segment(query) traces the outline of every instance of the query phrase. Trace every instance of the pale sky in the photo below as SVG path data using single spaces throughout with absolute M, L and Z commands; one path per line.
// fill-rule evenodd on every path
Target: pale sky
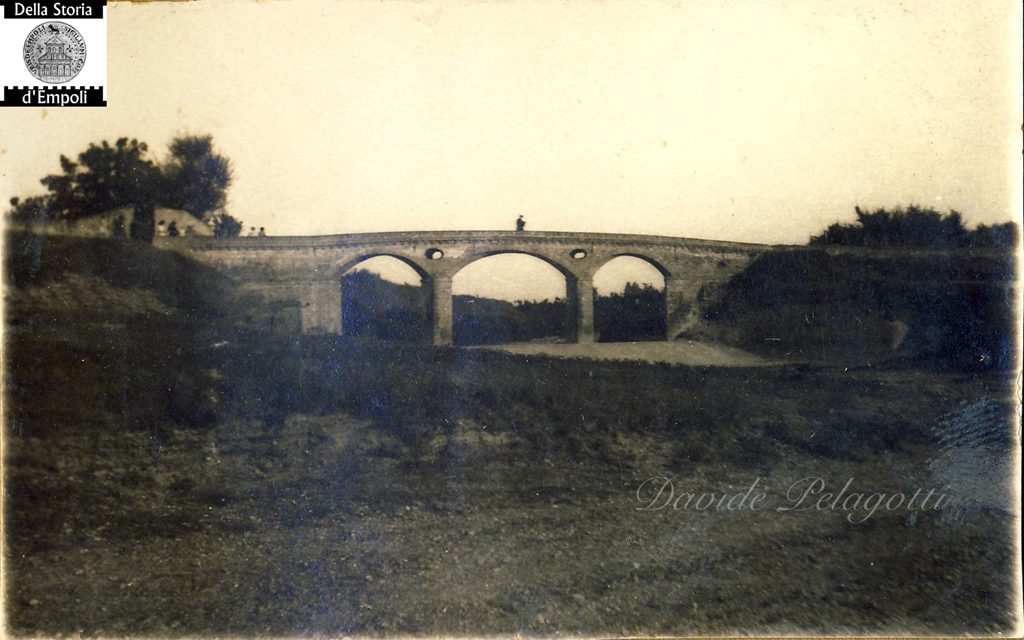
M 38 179 L 59 169 L 59 154 L 76 155 L 92 142 L 126 136 L 146 140 L 161 158 L 170 139 L 181 133 L 210 133 L 235 168 L 228 210 L 248 226 L 263 226 L 276 235 L 443 229 L 507 229 L 523 213 L 531 230 L 626 232 L 770 243 L 800 243 L 834 221 L 852 221 L 854 207 L 893 207 L 912 203 L 961 211 L 970 224 L 1000 222 L 1021 217 L 1021 25 L 1019 1 L 909 1 L 727 0 L 700 2 L 510 0 L 506 2 L 242 1 L 110 5 L 108 109 L 7 109 L 0 113 L 0 190 L 4 198 L 41 192 Z

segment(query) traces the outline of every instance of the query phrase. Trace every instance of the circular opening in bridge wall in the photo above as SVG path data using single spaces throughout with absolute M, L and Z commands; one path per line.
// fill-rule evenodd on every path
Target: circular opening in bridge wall
M 588 255 L 587 251 L 583 249 L 575 249 L 570 252 L 570 256 L 574 259 L 578 259 L 577 260 L 586 258 Z
M 431 260 L 439 260 L 444 257 L 444 253 L 442 250 L 435 248 L 429 248 L 425 253 L 426 257 Z

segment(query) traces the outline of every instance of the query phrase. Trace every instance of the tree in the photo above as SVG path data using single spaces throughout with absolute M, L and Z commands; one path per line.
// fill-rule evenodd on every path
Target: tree
M 27 223 L 40 222 L 49 222 L 54 220 L 54 209 L 51 204 L 51 198 L 48 196 L 33 196 L 23 200 L 18 197 L 11 197 L 10 202 L 11 208 L 8 215 L 14 220 Z
M 185 210 L 201 220 L 209 213 L 222 208 L 226 201 L 226 190 L 231 180 L 231 167 L 228 159 L 214 152 L 212 135 L 201 136 L 192 135 L 175 138 L 169 145 L 170 157 L 163 167 L 164 188 L 162 201 L 166 206 Z
M 74 162 L 62 155 L 60 159 L 61 173 L 47 176 L 40 181 L 48 190 L 47 194 L 22 200 L 12 199 L 10 214 L 13 218 L 28 221 L 72 220 L 127 206 L 151 211 L 159 197 L 160 170 L 147 156 L 147 145 L 134 139 L 119 138 L 113 146 L 104 141 L 100 145 L 92 144 L 78 156 L 78 162 Z
M 1018 230 L 1017 224 L 1010 222 L 1000 224 L 990 225 L 979 224 L 972 235 L 972 246 L 980 248 L 989 248 L 1007 250 L 1012 250 L 1017 246 Z
M 599 336 L 599 340 L 603 342 L 654 340 L 664 339 L 666 335 L 665 293 L 648 283 L 627 282 L 623 291 L 605 296 L 594 294 L 594 317 L 595 329 Z
M 153 215 L 157 205 L 184 209 L 201 220 L 223 206 L 231 176 L 230 161 L 214 152 L 212 136 L 181 136 L 169 144 L 170 157 L 161 167 L 148 157 L 148 145 L 135 139 L 121 138 L 112 145 L 105 141 L 98 145 L 93 143 L 73 161 L 64 156 L 60 157 L 61 173 L 46 176 L 40 181 L 47 189 L 47 194 L 21 199 L 12 197 L 8 214 L 12 219 L 24 222 L 46 222 L 78 219 L 124 207 L 134 208 L 130 234 L 134 239 L 151 240 L 153 233 Z M 222 211 L 211 222 L 215 234 L 224 237 L 238 235 L 242 224 Z
M 235 237 L 240 235 L 243 227 L 242 222 L 229 215 L 224 211 L 220 211 L 207 218 L 207 222 L 213 230 L 214 236 L 219 238 L 228 237 Z
M 995 247 L 1012 247 L 1016 239 L 1016 226 L 1011 223 L 989 227 L 982 225 L 972 231 L 965 226 L 961 214 L 955 211 L 943 214 L 933 209 L 913 205 L 905 209 L 897 208 L 892 210 L 880 209 L 870 212 L 855 207 L 857 222 L 853 224 L 833 224 L 820 234 L 809 239 L 812 245 L 833 245 L 941 249 Z

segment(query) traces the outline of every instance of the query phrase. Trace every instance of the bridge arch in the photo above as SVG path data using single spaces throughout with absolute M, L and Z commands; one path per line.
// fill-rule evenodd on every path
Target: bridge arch
M 570 317 L 569 294 L 577 277 L 564 266 L 544 255 L 528 251 L 495 249 L 464 258 L 453 276 L 452 324 L 453 342 L 461 345 L 523 341 L 544 338 L 574 339 L 574 316 Z
M 361 259 L 342 273 L 338 283 L 341 298 L 340 311 L 341 334 L 350 337 L 372 338 L 391 341 L 425 341 L 430 335 L 430 279 L 419 269 L 394 255 L 377 255 Z
M 617 252 L 610 255 L 605 259 L 601 263 L 594 271 L 595 274 L 612 262 L 620 258 L 633 258 L 645 262 L 658 271 L 666 281 L 674 275 L 671 272 L 661 261 L 643 253 L 635 252 Z
M 594 274 L 594 324 L 596 338 L 602 342 L 628 342 L 665 340 L 667 336 L 667 293 L 669 282 L 668 270 L 654 260 L 634 254 L 620 254 L 603 262 Z
M 488 258 L 505 255 L 521 255 L 537 259 L 552 267 L 564 276 L 568 280 L 577 278 L 576 274 L 564 263 L 548 254 L 527 249 L 501 248 L 472 253 L 458 259 L 452 277 L 473 264 Z
M 398 253 L 386 252 L 369 252 L 360 254 L 335 262 L 330 269 L 328 276 L 332 279 L 340 279 L 352 269 L 358 266 L 362 263 L 377 258 L 392 258 L 401 262 L 408 266 L 420 276 L 425 284 L 431 277 L 427 270 L 415 260 Z

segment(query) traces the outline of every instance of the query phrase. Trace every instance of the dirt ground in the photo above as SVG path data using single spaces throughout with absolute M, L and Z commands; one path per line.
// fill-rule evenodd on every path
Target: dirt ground
M 1003 505 L 984 504 L 950 519 L 943 510 L 883 510 L 854 524 L 843 510 L 784 510 L 792 486 L 806 476 L 822 477 L 834 491 L 852 477 L 855 490 L 891 492 L 937 485 L 928 464 L 940 451 L 923 444 L 860 460 L 823 458 L 783 449 L 776 459 L 747 466 L 712 460 L 694 464 L 680 460 L 666 434 L 633 435 L 614 440 L 605 459 L 533 451 L 512 433 L 489 433 L 486 425 L 462 420 L 453 432 L 412 447 L 367 420 L 341 414 L 289 416 L 277 429 L 253 422 L 224 422 L 207 431 L 85 433 L 7 438 L 7 612 L 12 633 L 38 635 L 457 635 L 496 634 L 617 636 L 751 633 L 988 633 L 1008 630 L 1010 552 L 1008 544 L 1014 517 Z M 764 510 L 650 508 L 650 478 L 672 477 L 674 492 L 742 493 L 755 481 L 768 497 Z M 956 477 L 982 472 L 993 461 L 977 458 Z
M 540 355 L 561 358 L 583 358 L 599 360 L 677 364 L 692 366 L 766 366 L 774 362 L 737 348 L 709 341 L 677 340 L 664 342 L 566 343 L 562 344 L 535 342 L 502 344 L 476 348 L 495 349 L 518 355 Z

